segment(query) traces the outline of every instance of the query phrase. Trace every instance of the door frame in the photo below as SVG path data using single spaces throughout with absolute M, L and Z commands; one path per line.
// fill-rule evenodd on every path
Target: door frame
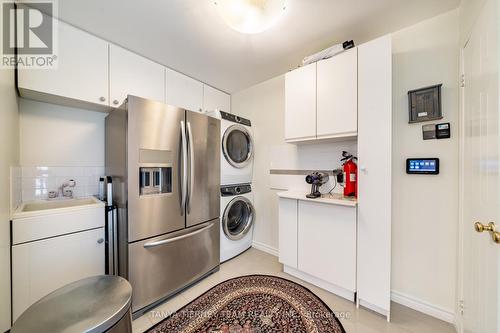
M 463 318 L 462 314 L 463 306 L 463 273 L 464 269 L 463 255 L 464 241 L 463 237 L 465 229 L 464 228 L 464 157 L 465 125 L 464 119 L 465 115 L 465 57 L 464 52 L 470 38 L 467 38 L 466 42 L 460 46 L 459 73 L 459 124 L 458 128 L 459 144 L 459 192 L 458 204 L 459 210 L 459 220 L 457 248 L 457 281 L 455 309 L 455 327 L 458 333 L 463 333 Z

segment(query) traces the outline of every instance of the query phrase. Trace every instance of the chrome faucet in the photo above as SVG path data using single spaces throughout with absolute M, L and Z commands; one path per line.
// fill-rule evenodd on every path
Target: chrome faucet
M 69 189 L 68 188 L 68 187 L 73 188 L 76 186 L 76 181 L 72 179 L 69 180 L 61 185 L 59 189 L 62 197 L 71 198 L 73 198 L 73 190 Z

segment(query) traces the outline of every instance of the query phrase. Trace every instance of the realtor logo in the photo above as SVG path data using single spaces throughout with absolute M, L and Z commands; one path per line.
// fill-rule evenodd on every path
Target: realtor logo
M 12 1 L 3 1 L 1 8 L 1 14 L 2 22 L 1 26 L 2 48 L 2 55 L 1 68 L 8 68 L 33 69 L 45 69 L 56 68 L 56 63 L 57 57 L 55 53 L 56 29 L 57 22 L 54 18 L 56 6 L 54 1 L 24 1 L 21 3 L 16 3 Z

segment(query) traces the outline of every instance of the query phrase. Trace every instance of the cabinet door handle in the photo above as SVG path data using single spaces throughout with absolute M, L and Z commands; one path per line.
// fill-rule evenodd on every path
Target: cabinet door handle
M 103 238 L 99 238 L 97 241 L 98 244 L 102 244 L 104 241 L 104 239 Z
M 106 101 L 106 98 L 102 96 L 103 97 L 101 97 L 98 99 L 102 102 Z
M 119 103 L 119 101 L 115 99 L 113 102 L 114 105 L 118 105 Z

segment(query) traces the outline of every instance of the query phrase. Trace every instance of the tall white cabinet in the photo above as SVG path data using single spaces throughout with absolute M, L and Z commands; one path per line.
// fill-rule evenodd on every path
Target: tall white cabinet
M 392 154 L 392 41 L 391 36 L 386 36 L 358 46 L 358 103 L 358 162 L 358 249 L 357 253 L 358 263 L 357 279 L 358 299 L 359 304 L 385 315 L 390 318 L 391 255 L 391 176 Z
M 392 128 L 392 38 L 388 35 L 346 51 L 329 59 L 305 66 L 287 73 L 285 79 L 285 141 L 290 143 L 329 139 L 357 139 L 358 173 L 358 189 L 357 208 L 346 209 L 345 207 L 334 209 L 316 203 L 302 202 L 295 208 L 289 198 L 290 194 L 280 193 L 279 240 L 280 260 L 285 266 L 285 271 L 351 300 L 356 299 L 357 304 L 369 308 L 390 318 L 391 270 L 391 199 Z M 342 253 L 342 258 L 336 257 L 333 263 L 325 254 Z M 303 192 L 298 200 L 305 200 Z

